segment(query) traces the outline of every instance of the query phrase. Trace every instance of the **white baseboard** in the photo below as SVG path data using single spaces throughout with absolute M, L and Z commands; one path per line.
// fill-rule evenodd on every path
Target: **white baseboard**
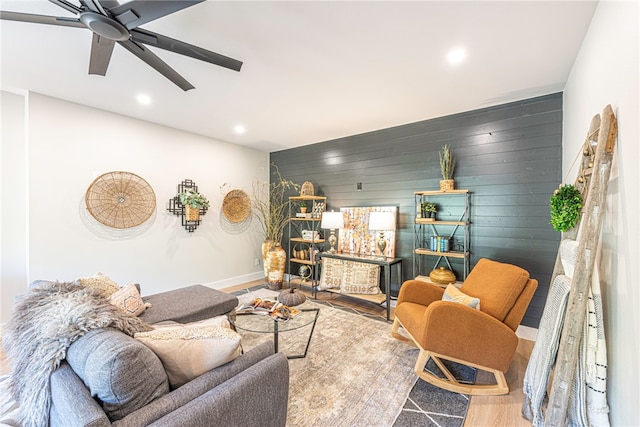
M 516 335 L 520 338 L 532 341 L 536 341 L 538 329 L 521 325 L 519 325 L 516 331 Z
M 214 282 L 204 283 L 202 285 L 215 289 L 222 289 L 257 280 L 264 278 L 264 272 L 261 270 L 256 272 L 230 278 L 219 281 Z

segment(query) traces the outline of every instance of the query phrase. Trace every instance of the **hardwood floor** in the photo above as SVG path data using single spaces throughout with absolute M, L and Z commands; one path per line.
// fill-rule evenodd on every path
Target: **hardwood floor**
M 465 424 L 466 427 L 489 426 L 501 427 L 506 426 L 510 427 L 531 426 L 530 422 L 521 416 L 521 412 L 524 396 L 522 388 L 524 375 L 534 342 L 520 338 L 518 346 L 510 367 L 505 376 L 509 385 L 510 393 L 502 396 L 472 396 Z M 373 303 L 329 292 L 319 292 L 316 298 L 340 305 L 355 309 L 359 311 L 382 317 L 386 317 L 386 309 Z M 226 289 L 227 293 L 262 284 L 262 280 L 256 281 Z M 485 372 L 478 372 L 477 382 L 491 381 L 492 375 Z M 310 288 L 302 286 L 301 290 L 310 297 L 311 294 Z M 393 320 L 393 306 L 390 313 Z

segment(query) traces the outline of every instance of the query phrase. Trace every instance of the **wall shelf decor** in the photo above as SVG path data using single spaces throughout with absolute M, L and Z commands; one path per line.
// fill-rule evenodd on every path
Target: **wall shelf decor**
M 85 194 L 85 205 L 92 217 L 102 224 L 112 228 L 123 229 L 135 227 L 143 223 L 149 219 L 155 210 L 156 206 L 156 199 L 154 191 L 146 181 L 136 174 L 120 171 L 112 171 L 99 176 L 91 184 Z
M 168 211 L 181 218 L 181 223 L 189 233 L 195 231 L 200 224 L 202 216 L 206 214 L 209 206 L 204 206 L 194 210 L 198 213 L 191 212 L 191 208 L 181 203 L 179 195 L 182 193 L 187 193 L 191 191 L 198 192 L 198 188 L 194 181 L 186 179 L 178 185 L 176 194 L 173 198 L 169 199 L 169 204 Z

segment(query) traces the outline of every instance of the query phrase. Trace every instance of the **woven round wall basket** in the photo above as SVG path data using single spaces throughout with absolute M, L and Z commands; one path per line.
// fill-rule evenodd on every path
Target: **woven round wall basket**
M 223 199 L 222 208 L 223 215 L 232 223 L 239 223 L 245 221 L 249 216 L 251 212 L 251 202 L 249 196 L 242 190 L 236 189 L 227 193 Z
M 314 187 L 312 183 L 308 181 L 305 181 L 301 187 L 300 196 L 314 196 Z
M 156 199 L 154 191 L 144 179 L 132 173 L 119 171 L 102 174 L 92 182 L 85 194 L 85 204 L 88 211 L 94 219 L 107 226 L 119 229 L 131 228 L 140 225 L 149 219 L 155 210 L 156 206 Z

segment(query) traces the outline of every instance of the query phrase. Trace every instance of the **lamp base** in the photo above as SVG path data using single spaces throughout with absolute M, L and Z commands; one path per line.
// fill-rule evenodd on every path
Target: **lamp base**
M 377 242 L 377 246 L 380 252 L 380 256 L 383 257 L 385 257 L 384 252 L 386 248 L 387 244 L 385 239 L 384 237 L 384 233 L 382 232 L 380 232 Z

